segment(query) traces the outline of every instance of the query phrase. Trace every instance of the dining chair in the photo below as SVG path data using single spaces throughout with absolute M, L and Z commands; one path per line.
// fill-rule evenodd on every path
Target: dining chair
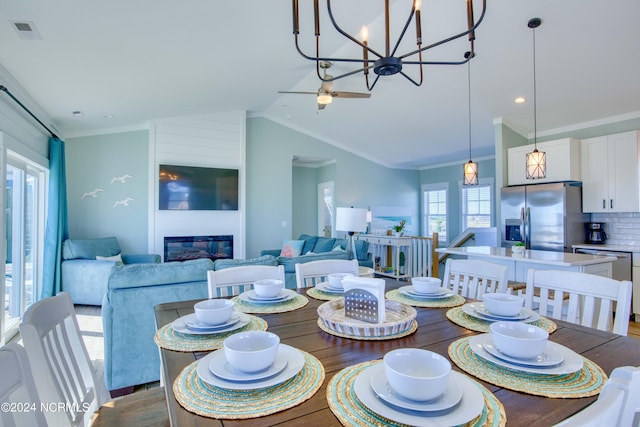
M 10 343 L 0 348 L 0 391 L 0 402 L 5 405 L 16 405 L 15 410 L 0 410 L 0 427 L 32 426 L 37 427 L 47 427 L 47 422 L 41 409 L 41 404 L 30 367 L 26 352 L 22 346 L 16 343 Z
M 247 265 L 227 268 L 219 270 L 209 270 L 207 273 L 209 299 L 214 298 L 231 296 L 236 295 L 253 288 L 253 283 L 258 280 L 263 279 L 275 279 L 285 281 L 284 266 Z
M 71 297 L 68 293 L 63 292 L 58 295 L 41 300 L 31 305 L 24 314 L 20 327 L 20 333 L 41 401 L 47 404 L 64 405 L 63 410 L 45 411 L 45 416 L 48 426 L 88 426 L 94 417 L 93 425 L 108 425 L 108 423 L 96 423 L 104 409 L 112 418 L 122 418 L 113 411 L 128 415 L 130 421 L 137 420 L 132 425 L 168 425 L 168 416 L 163 388 L 159 387 L 143 392 L 131 399 L 127 397 L 107 402 L 109 396 L 102 379 L 97 376 L 82 338 Z M 154 410 L 154 424 L 146 424 L 147 411 Z
M 628 331 L 628 325 L 631 307 L 632 283 L 586 273 L 568 271 L 528 269 L 525 296 L 525 308 L 535 309 L 539 312 L 555 319 L 564 320 L 568 322 L 611 332 L 626 336 Z
M 344 260 L 330 259 L 328 260 L 321 260 L 304 263 L 295 264 L 296 282 L 297 288 L 304 288 L 313 287 L 317 284 L 328 280 L 328 275 L 334 273 L 350 273 L 357 277 L 359 276 L 359 265 L 357 259 L 349 260 Z
M 500 292 L 503 293 L 507 292 L 508 280 L 508 268 L 509 267 L 481 260 L 453 259 L 449 258 L 446 263 L 443 282 L 443 286 L 466 298 L 481 300 L 484 293 Z
M 637 418 L 640 413 L 640 367 L 625 366 L 614 369 L 610 377 L 605 384 L 596 401 L 581 411 L 554 426 L 555 427 L 599 427 L 603 426 L 614 427 L 625 427 L 638 426 L 640 422 Z

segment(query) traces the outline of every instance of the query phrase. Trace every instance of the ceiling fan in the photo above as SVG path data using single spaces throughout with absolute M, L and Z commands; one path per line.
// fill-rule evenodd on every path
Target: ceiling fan
M 326 105 L 332 103 L 334 97 L 345 98 L 368 98 L 372 95 L 368 93 L 351 92 L 337 91 L 332 91 L 333 81 L 322 81 L 321 86 L 317 92 L 303 92 L 281 91 L 277 93 L 298 94 L 307 94 L 316 95 L 319 110 L 324 109 Z M 324 71 L 324 79 L 331 79 L 333 76 L 327 74 L 327 69 L 331 67 L 331 63 L 327 61 L 319 62 L 320 69 L 321 67 Z

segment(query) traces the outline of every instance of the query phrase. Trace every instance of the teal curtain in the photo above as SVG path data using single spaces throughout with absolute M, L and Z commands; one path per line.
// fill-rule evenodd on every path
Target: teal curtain
M 62 243 L 68 236 L 67 198 L 66 185 L 65 151 L 64 142 L 56 138 L 49 138 L 49 175 L 48 208 L 45 235 L 43 269 L 43 282 L 41 298 L 44 298 L 55 295 L 61 291 L 61 269 Z

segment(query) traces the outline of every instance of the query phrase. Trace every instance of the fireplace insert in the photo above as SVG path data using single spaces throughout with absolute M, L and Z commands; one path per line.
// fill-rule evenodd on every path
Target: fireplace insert
M 217 259 L 233 259 L 233 235 L 222 235 L 220 236 L 188 236 L 164 237 L 164 262 L 177 261 L 182 261 L 201 258 L 208 258 L 214 261 Z

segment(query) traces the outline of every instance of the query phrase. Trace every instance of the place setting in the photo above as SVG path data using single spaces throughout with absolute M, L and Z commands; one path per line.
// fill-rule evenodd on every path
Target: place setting
M 556 398 L 577 398 L 597 395 L 608 378 L 599 366 L 578 354 L 569 348 L 549 340 L 549 333 L 540 327 L 523 322 L 499 321 L 490 324 L 490 332 L 460 339 L 451 344 L 449 348 L 449 355 L 452 361 L 463 370 L 487 382 L 510 389 L 535 395 Z
M 386 353 L 382 359 L 361 363 L 341 370 L 328 382 L 326 394 L 330 409 L 345 426 L 375 425 L 403 425 L 422 426 L 445 425 L 502 426 L 506 425 L 506 417 L 503 406 L 491 392 L 476 381 L 464 374 L 452 370 L 450 362 L 443 356 L 427 350 L 415 348 L 401 348 Z
M 468 329 L 479 332 L 489 332 L 490 325 L 494 322 L 503 321 L 523 322 L 543 328 L 550 333 L 556 331 L 557 325 L 553 321 L 528 308 L 523 307 L 524 301 L 523 297 L 506 293 L 496 293 L 484 293 L 482 301 L 476 302 L 470 302 L 458 307 L 453 308 L 447 311 L 446 315 L 448 319 L 457 324 Z
M 362 340 L 386 340 L 400 338 L 414 333 L 417 329 L 418 325 L 415 319 L 417 315 L 415 308 L 398 302 L 385 299 L 385 280 L 377 278 L 357 277 L 350 275 L 343 278 L 344 297 L 323 303 L 317 308 L 319 328 L 325 332 L 338 337 Z
M 285 288 L 284 281 L 276 279 L 264 279 L 253 282 L 253 289 L 246 291 L 231 299 L 236 305 L 236 310 L 245 313 L 258 313 L 262 314 L 269 313 L 278 313 L 296 310 L 308 304 L 309 300 L 304 296 L 299 294 L 293 290 Z
M 225 338 L 240 331 L 263 331 L 267 329 L 268 323 L 259 317 L 235 311 L 235 302 L 225 299 L 209 299 L 194 303 L 194 313 L 183 316 L 159 329 L 154 336 L 154 340 L 158 346 L 166 349 L 185 352 L 214 350 L 220 348 Z
M 308 353 L 281 343 L 278 335 L 264 331 L 248 331 L 237 333 L 226 338 L 221 349 L 213 352 L 187 366 L 176 379 L 173 385 L 174 394 L 179 403 L 187 410 L 203 416 L 221 419 L 249 419 L 267 415 L 293 407 L 305 401 L 315 394 L 321 388 L 325 375 L 324 368 L 319 360 Z
M 346 277 L 353 276 L 351 273 L 332 273 L 327 276 L 327 281 L 323 281 L 318 283 L 313 287 L 308 288 L 306 291 L 307 295 L 315 299 L 330 301 L 339 299 L 344 297 L 344 288 L 341 281 Z
M 406 304 L 419 307 L 432 308 L 447 308 L 460 306 L 465 303 L 465 299 L 461 295 L 455 294 L 452 290 L 442 287 L 442 283 L 441 279 L 433 277 L 413 277 L 411 280 L 411 285 L 407 285 L 387 292 L 386 298 Z

